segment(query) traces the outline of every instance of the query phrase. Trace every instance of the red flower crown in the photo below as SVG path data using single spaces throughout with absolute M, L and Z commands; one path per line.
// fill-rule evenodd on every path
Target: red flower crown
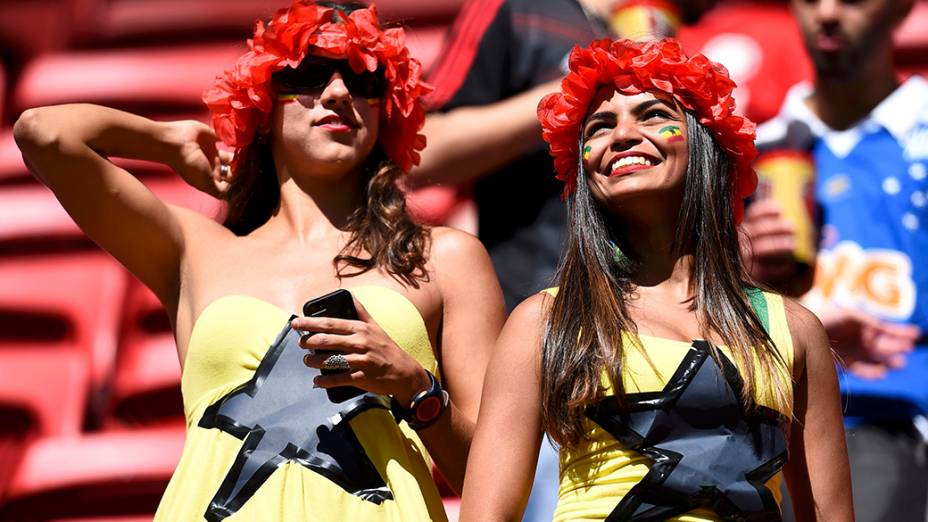
M 544 140 L 549 144 L 558 179 L 565 181 L 564 196 L 572 193 L 576 187 L 578 167 L 580 131 L 598 87 L 613 84 L 617 91 L 628 95 L 658 91 L 668 93 L 712 132 L 731 162 L 734 218 L 739 223 L 743 213 L 743 199 L 754 192 L 758 179 L 752 167 L 752 161 L 756 155 L 754 122 L 734 114 L 735 104 L 732 94 L 735 85 L 722 65 L 711 61 L 700 53 L 688 59 L 677 40 L 669 39 L 639 43 L 628 40 L 613 41 L 604 39 L 592 42 L 587 48 L 573 47 L 569 59 L 569 72 L 561 83 L 561 92 L 544 96 L 538 107 L 538 117 L 542 126 Z
M 236 155 L 254 139 L 256 132 L 267 128 L 275 99 L 271 84 L 272 74 L 286 67 L 296 68 L 309 53 L 319 50 L 330 56 L 346 58 L 354 72 L 375 71 L 382 65 L 387 85 L 381 109 L 381 127 L 379 141 L 389 159 L 405 172 L 419 163 L 419 151 L 425 147 L 425 137 L 418 132 L 424 124 L 425 114 L 419 98 L 433 89 L 421 80 L 421 63 L 410 56 L 405 44 L 405 32 L 400 28 L 381 29 L 374 6 L 356 10 L 347 15 L 335 9 L 316 5 L 311 0 L 294 0 L 290 7 L 278 10 L 266 27 L 260 20 L 256 23 L 253 36 L 247 43 L 249 51 L 239 58 L 236 64 L 218 77 L 214 86 L 204 92 L 203 99 L 211 113 L 213 126 L 222 141 L 235 149 Z

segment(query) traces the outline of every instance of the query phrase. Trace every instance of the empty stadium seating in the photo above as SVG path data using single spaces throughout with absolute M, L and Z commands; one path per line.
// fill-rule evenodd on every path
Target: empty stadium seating
M 0 506 L 0 520 L 48 521 L 65 518 L 113 517 L 130 515 L 137 517 L 153 513 L 180 457 L 184 438 L 183 430 L 176 427 L 167 427 L 118 432 L 91 433 L 82 435 L 42 438 L 32 443 L 25 453 L 7 489 L 5 499 Z
M 37 57 L 24 68 L 13 94 L 13 110 L 17 112 L 32 107 L 70 102 L 86 102 L 101 103 L 146 114 L 157 114 L 202 111 L 201 93 L 226 64 L 231 64 L 244 50 L 241 43 L 214 43 L 190 46 L 175 46 L 164 48 L 125 49 L 58 52 Z
M 182 426 L 185 420 L 180 390 L 180 366 L 170 322 L 161 304 L 151 292 L 137 281 L 130 286 L 124 308 L 124 317 L 107 420 L 109 426 L 133 426 L 172 423 Z

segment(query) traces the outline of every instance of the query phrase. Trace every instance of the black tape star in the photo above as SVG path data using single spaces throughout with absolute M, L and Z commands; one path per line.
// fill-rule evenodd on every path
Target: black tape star
M 302 362 L 304 352 L 298 344 L 300 334 L 287 324 L 263 358 L 252 379 L 208 407 L 199 423 L 202 428 L 217 428 L 243 440 L 242 447 L 204 515 L 208 521 L 220 521 L 238 511 L 254 494 L 278 467 L 288 462 L 295 462 L 325 477 L 348 492 L 377 505 L 393 496 L 361 445 L 347 421 L 363 411 L 375 408 L 389 410 L 390 400 L 382 396 L 367 393 L 340 403 L 331 402 L 325 389 L 314 389 L 312 379 L 320 370 L 308 368 Z
M 771 409 L 759 406 L 757 412 L 746 416 L 739 401 L 742 381 L 735 366 L 722 356 L 721 368 L 710 355 L 708 344 L 698 339 L 661 392 L 627 394 L 627 408 L 621 408 L 613 395 L 586 410 L 586 415 L 611 434 L 626 447 L 650 458 L 653 464 L 645 477 L 627 493 L 606 520 L 611 521 L 658 521 L 704 507 L 726 520 L 741 521 L 779 521 L 781 517 L 778 505 L 765 483 L 782 467 L 786 459 L 786 443 L 782 428 L 783 416 Z

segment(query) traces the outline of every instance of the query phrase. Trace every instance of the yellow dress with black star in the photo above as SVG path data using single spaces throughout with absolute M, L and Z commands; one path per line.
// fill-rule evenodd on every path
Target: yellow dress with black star
M 446 521 L 442 503 L 431 476 L 430 461 L 422 443 L 404 423 L 398 425 L 388 408 L 370 407 L 346 419 L 329 418 L 318 430 L 326 431 L 336 424 L 347 423 L 356 452 L 335 476 L 308 465 L 319 461 L 311 451 L 301 453 L 254 474 L 256 478 L 237 490 L 226 487 L 249 468 L 254 455 L 242 448 L 248 438 L 228 427 L 238 427 L 237 421 L 216 414 L 218 406 L 255 378 L 270 347 L 276 343 L 292 314 L 258 298 L 231 294 L 211 302 L 196 320 L 192 332 L 181 385 L 187 423 L 185 449 L 161 502 L 154 520 L 167 522 L 203 520 L 252 521 L 357 521 L 361 520 Z M 413 303 L 397 292 L 383 287 L 363 286 L 350 289 L 384 331 L 402 348 L 435 375 L 438 367 L 423 319 Z M 372 493 L 361 493 L 342 486 L 356 480 L 350 470 L 364 468 L 384 486 Z M 298 428 L 307 420 L 286 410 L 279 415 Z M 311 393 L 302 386 L 287 390 L 296 396 Z M 216 509 L 217 499 L 224 499 L 222 509 Z M 273 412 L 274 403 L 260 406 Z M 203 419 L 219 419 L 211 424 Z M 254 433 L 251 440 L 260 440 Z

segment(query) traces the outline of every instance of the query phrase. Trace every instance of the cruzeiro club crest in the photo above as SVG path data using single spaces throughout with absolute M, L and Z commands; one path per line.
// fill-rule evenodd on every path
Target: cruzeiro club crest
M 760 406 L 749 415 L 745 414 L 739 400 L 742 382 L 736 367 L 723 356 L 720 367 L 710 355 L 707 341 L 697 340 L 661 392 L 627 394 L 627 406 L 621 409 L 614 395 L 587 409 L 586 415 L 628 448 L 651 458 L 652 466 L 646 476 L 630 490 L 607 518 L 607 522 L 630 521 L 660 521 L 699 508 L 709 509 L 727 521 L 781 521 L 779 508 L 765 482 L 781 469 L 786 459 L 786 442 L 781 426 L 784 419 L 777 411 Z
M 211 522 L 221 521 L 239 510 L 255 493 L 278 467 L 288 462 L 295 462 L 325 477 L 351 494 L 377 504 L 393 499 L 392 493 L 364 451 L 347 421 L 362 412 L 374 408 L 390 409 L 390 399 L 379 395 L 367 393 L 341 403 L 331 402 L 325 389 L 314 389 L 312 382 L 319 370 L 306 367 L 302 361 L 304 353 L 299 345 L 300 333 L 290 328 L 289 322 L 261 361 L 252 379 L 220 399 L 206 410 L 198 425 L 203 428 L 217 428 L 243 440 L 242 447 L 203 516 Z

